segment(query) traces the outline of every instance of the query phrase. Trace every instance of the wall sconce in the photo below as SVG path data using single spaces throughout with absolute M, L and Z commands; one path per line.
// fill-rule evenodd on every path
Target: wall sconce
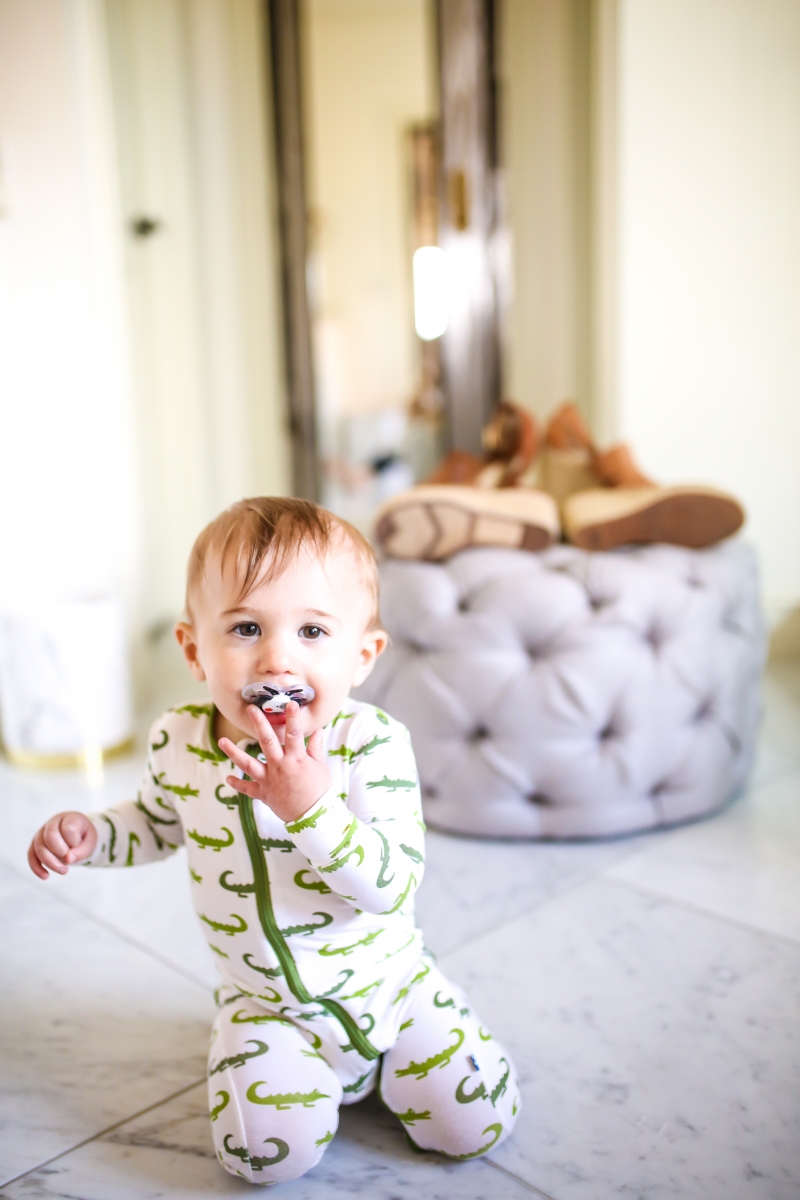
M 431 341 L 441 336 L 447 329 L 449 318 L 449 285 L 446 254 L 442 249 L 436 246 L 423 246 L 416 251 L 413 257 L 414 308 L 416 333 L 424 341 Z

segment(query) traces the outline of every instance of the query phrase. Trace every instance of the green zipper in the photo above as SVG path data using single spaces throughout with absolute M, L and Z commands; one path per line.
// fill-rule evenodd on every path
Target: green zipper
M 254 816 L 252 799 L 239 792 L 239 809 L 243 830 L 253 869 L 257 910 L 261 927 L 283 970 L 285 979 L 293 995 L 303 1004 L 316 1003 L 338 1020 L 353 1046 L 365 1060 L 371 1061 L 380 1057 L 380 1052 L 373 1046 L 350 1013 L 334 1000 L 318 997 L 312 997 L 301 981 L 294 958 L 279 930 L 274 914 L 266 857 L 263 851 Z

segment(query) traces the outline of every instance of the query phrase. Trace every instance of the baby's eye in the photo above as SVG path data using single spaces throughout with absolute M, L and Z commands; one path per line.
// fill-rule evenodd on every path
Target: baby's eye
M 252 638 L 258 636 L 261 632 L 260 628 L 256 623 L 250 622 L 243 622 L 234 626 L 234 632 L 244 638 Z
M 319 638 L 323 636 L 325 631 L 318 626 L 314 625 L 306 625 L 300 629 L 300 636 L 307 640 L 319 640 Z

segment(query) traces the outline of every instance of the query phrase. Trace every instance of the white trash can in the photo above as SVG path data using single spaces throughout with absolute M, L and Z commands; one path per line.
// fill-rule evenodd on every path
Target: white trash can
M 4 751 L 13 764 L 30 767 L 83 767 L 95 770 L 107 757 L 127 752 L 132 746 L 131 692 L 122 606 L 117 598 L 107 596 L 27 607 L 25 611 L 7 608 L 0 613 L 0 726 Z

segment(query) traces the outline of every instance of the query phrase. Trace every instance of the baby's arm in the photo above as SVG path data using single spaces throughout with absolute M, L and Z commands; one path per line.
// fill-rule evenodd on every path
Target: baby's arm
M 380 714 L 386 725 L 356 723 L 348 735 L 348 745 L 340 749 L 352 759 L 347 798 L 328 791 L 306 815 L 285 826 L 299 849 L 334 891 L 363 911 L 382 915 L 400 911 L 419 886 L 424 869 L 424 832 L 416 764 L 407 731 L 402 725 Z
M 92 866 L 131 866 L 159 860 L 172 854 L 183 841 L 182 825 L 168 794 L 154 773 L 151 751 L 148 755 L 143 784 L 136 800 L 122 802 L 104 811 L 90 816 L 77 812 L 60 813 L 49 820 L 35 835 L 28 852 L 29 866 L 40 879 L 47 879 L 49 870 L 65 875 L 70 866 L 86 863 Z M 151 732 L 159 730 L 157 723 Z

